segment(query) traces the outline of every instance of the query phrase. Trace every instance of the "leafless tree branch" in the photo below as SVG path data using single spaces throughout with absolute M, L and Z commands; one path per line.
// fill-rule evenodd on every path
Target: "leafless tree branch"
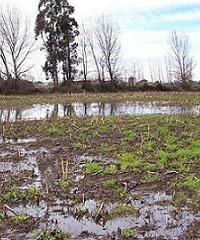
M 18 9 L 7 6 L 6 8 L 2 8 L 0 12 L 0 38 L 2 43 L 4 43 L 0 45 L 0 56 L 5 69 L 6 69 L 7 78 L 9 78 L 10 74 L 13 73 L 15 79 L 19 79 L 23 73 L 27 72 L 32 68 L 29 66 L 27 66 L 27 61 L 30 55 L 35 51 L 34 46 L 35 40 L 32 36 L 31 32 L 29 30 L 29 23 L 28 19 L 23 17 L 21 13 Z
M 171 65 L 171 73 L 170 73 L 174 78 L 176 81 L 180 81 L 183 85 L 188 83 L 188 82 L 192 80 L 193 76 L 193 72 L 195 65 L 193 59 L 190 55 L 191 47 L 190 41 L 188 36 L 183 33 L 178 33 L 175 31 L 171 33 L 169 41 L 169 45 L 171 50 L 170 59 Z

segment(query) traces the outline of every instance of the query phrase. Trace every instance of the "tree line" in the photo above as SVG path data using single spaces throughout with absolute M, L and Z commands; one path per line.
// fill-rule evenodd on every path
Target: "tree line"
M 52 81 L 56 89 L 60 84 L 65 85 L 71 85 L 76 78 L 83 79 L 85 84 L 91 80 L 89 76 L 89 65 L 94 66 L 95 70 L 93 74 L 96 81 L 101 85 L 109 81 L 113 86 L 119 83 L 123 79 L 121 70 L 121 55 L 120 32 L 119 26 L 110 19 L 104 16 L 96 20 L 92 27 L 84 24 L 79 25 L 74 16 L 75 8 L 70 4 L 68 0 L 40 0 L 38 6 L 38 12 L 35 23 L 35 38 L 29 27 L 30 23 L 27 17 L 24 17 L 22 13 L 18 9 L 9 7 L 0 9 L 0 80 L 5 81 L 11 79 L 20 80 L 33 66 L 29 64 L 29 57 L 37 50 L 36 41 L 42 41 L 42 45 L 41 50 L 45 51 L 45 62 L 43 69 L 46 75 L 46 79 Z M 169 56 L 165 57 L 167 76 L 173 81 L 177 81 L 186 86 L 192 81 L 195 64 L 191 52 L 191 45 L 189 37 L 186 34 L 173 31 L 170 35 L 168 42 L 170 49 Z M 135 82 L 135 77 L 129 75 L 129 80 Z

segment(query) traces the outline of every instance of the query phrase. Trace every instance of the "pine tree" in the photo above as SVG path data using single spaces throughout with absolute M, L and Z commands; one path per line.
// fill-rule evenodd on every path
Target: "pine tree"
M 58 86 L 59 79 L 60 73 L 62 73 L 64 81 L 69 81 L 73 80 L 75 75 L 77 71 L 78 59 L 77 49 L 78 45 L 75 38 L 79 35 L 78 25 L 74 17 L 71 16 L 75 11 L 74 7 L 69 4 L 68 0 L 40 0 L 38 8 L 39 12 L 37 16 L 35 29 L 36 37 L 41 36 L 44 44 L 44 48 L 46 51 L 46 60 L 45 64 L 43 68 L 47 76 L 47 78 L 51 77 L 54 82 L 54 86 Z

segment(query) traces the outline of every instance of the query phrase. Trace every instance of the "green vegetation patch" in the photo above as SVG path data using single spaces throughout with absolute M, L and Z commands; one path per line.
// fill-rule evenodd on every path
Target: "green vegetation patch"
M 52 231 L 50 230 L 46 230 L 38 233 L 34 233 L 34 238 L 38 240 L 68 240 L 70 239 L 70 235 L 63 232 L 64 231 L 59 230 L 55 231 L 57 230 Z
M 193 175 L 190 175 L 186 177 L 182 182 L 178 183 L 178 186 L 181 188 L 192 191 L 196 192 L 200 192 L 200 179 L 198 178 Z
M 28 200 L 35 201 L 41 196 L 41 192 L 40 188 L 35 187 L 31 187 L 25 190 L 24 191 L 20 189 L 16 186 L 14 185 L 8 190 L 1 193 L 0 198 L 0 203 L 13 202 L 25 200 Z
M 132 215 L 137 213 L 138 211 L 135 207 L 130 205 L 124 204 L 119 204 L 119 205 L 115 207 L 110 211 L 109 215 L 111 219 L 117 218 L 119 217 L 123 217 Z
M 127 229 L 123 229 L 121 232 L 121 235 L 123 239 L 131 239 L 137 235 L 138 233 L 137 229 L 131 228 L 125 228 Z
M 175 190 L 188 192 L 187 197 L 193 198 L 197 194 L 199 187 L 199 179 L 200 139 L 200 118 L 197 116 L 178 116 L 147 115 L 143 116 L 121 116 L 56 119 L 37 121 L 9 123 L 0 123 L 0 130 L 2 135 L 9 139 L 16 138 L 25 138 L 29 136 L 36 138 L 37 142 L 33 144 L 41 145 L 48 148 L 50 146 L 59 146 L 71 154 L 85 154 L 97 156 L 103 155 L 117 162 L 107 163 L 99 161 L 87 163 L 83 171 L 84 171 L 89 179 L 91 174 L 97 176 L 103 184 L 100 186 L 106 188 L 106 192 L 111 191 L 113 198 L 124 199 L 127 195 L 129 189 L 133 189 L 137 185 L 150 185 L 155 188 L 163 186 L 167 183 L 170 190 Z M 1 201 L 5 202 L 9 200 L 18 201 L 19 197 L 18 190 L 14 189 L 9 189 L 1 193 Z M 60 181 L 56 184 L 62 189 L 68 189 L 68 183 Z M 31 199 L 35 197 L 31 195 L 39 196 L 33 191 L 25 194 Z M 110 182 L 104 183 L 108 178 L 112 178 L 117 179 L 117 184 Z
M 130 171 L 132 170 L 134 171 L 139 170 L 141 168 L 142 164 L 141 160 L 134 154 L 132 153 L 124 153 L 120 155 L 119 155 L 117 160 L 117 164 L 119 165 L 121 170 L 124 171 L 128 171 L 126 170 Z
M 115 188 L 117 186 L 117 182 L 116 179 L 109 179 L 105 181 L 104 184 L 105 186 L 111 188 Z
M 17 215 L 13 215 L 11 218 L 11 220 L 14 224 L 21 225 L 19 224 L 24 224 L 29 218 L 26 214 L 15 214 Z
M 85 169 L 85 173 L 88 174 L 99 174 L 104 172 L 104 167 L 99 164 L 100 163 L 94 162 L 90 162 L 92 163 L 87 163 Z

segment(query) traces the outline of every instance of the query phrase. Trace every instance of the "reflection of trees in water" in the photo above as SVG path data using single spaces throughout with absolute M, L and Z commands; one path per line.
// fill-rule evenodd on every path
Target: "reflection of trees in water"
M 115 115 L 117 112 L 117 104 L 115 103 L 111 103 L 110 106 L 110 115 Z
M 83 114 L 85 116 L 87 116 L 87 111 L 88 107 L 87 103 L 83 103 L 84 107 L 84 111 Z
M 98 103 L 96 107 L 92 106 L 92 103 L 82 103 L 82 108 L 76 109 L 77 106 L 73 104 L 67 104 L 61 105 L 55 104 L 53 105 L 53 109 L 50 113 L 48 109 L 46 117 L 49 118 L 64 117 L 83 116 L 88 116 L 92 114 L 103 116 L 109 115 L 107 116 L 115 115 L 117 114 L 118 108 L 118 104 L 114 103 L 109 104 L 103 103 Z M 97 112 L 93 111 L 95 107 L 96 109 L 97 107 Z M 59 105 L 61 110 L 59 115 Z
M 73 104 L 65 104 L 63 105 L 55 104 L 53 105 L 53 109 L 50 113 L 49 110 L 49 108 L 46 115 L 46 118 L 50 118 L 65 117 L 71 117 L 76 115 L 76 114 Z M 60 108 L 60 113 L 59 111 Z
M 59 111 L 58 104 L 54 104 L 53 109 L 49 116 L 51 118 L 57 118 L 58 116 L 58 111 L 59 113 L 58 109 Z
M 100 103 L 98 104 L 99 112 L 98 110 L 99 114 L 100 115 L 106 116 L 105 115 L 105 103 Z
M 90 104 L 84 103 L 83 102 L 83 107 L 81 112 L 79 112 L 80 110 L 81 109 L 77 110 L 74 108 L 77 107 L 73 104 L 71 104 L 63 105 L 63 107 L 64 117 L 68 117 L 79 116 L 79 114 L 83 116 L 87 116 L 88 114 L 88 109 L 90 109 Z
M 3 119 L 3 110 L 0 110 L 0 120 L 2 123 Z
M 66 104 L 68 105 L 63 105 L 63 111 L 64 115 L 63 113 L 64 117 L 71 117 L 76 115 L 74 107 L 72 104 Z
M 20 120 L 22 120 L 22 110 L 20 109 L 16 109 L 15 117 L 15 121 Z
M 102 103 L 98 103 L 96 107 L 92 106 L 92 103 L 83 103 L 83 109 L 81 113 L 81 116 L 88 116 L 93 114 L 96 115 L 104 116 L 109 115 L 114 115 L 117 109 L 117 105 L 113 103 L 114 104 L 107 104 L 100 102 Z M 97 111 L 94 111 L 94 109 L 96 109 L 97 107 Z M 76 117 L 78 115 L 77 111 L 76 113 Z M 106 111 L 107 110 L 109 111 Z
M 39 119 L 45 118 L 70 117 L 77 116 L 77 117 L 93 115 L 107 116 L 116 115 L 122 115 L 127 114 L 132 115 L 136 114 L 140 115 L 145 114 L 164 114 L 169 115 L 169 114 L 173 115 L 177 114 L 182 115 L 188 115 L 195 114 L 199 115 L 200 111 L 200 107 L 196 107 L 176 106 L 161 106 L 136 104 L 132 105 L 131 104 L 105 103 L 101 102 L 97 104 L 87 103 L 82 103 L 81 105 L 71 104 L 63 104 L 65 105 L 54 104 L 52 110 L 49 110 L 49 106 L 47 106 L 46 110 L 46 114 L 44 117 L 44 111 L 38 111 L 33 108 L 9 109 L 0 109 L 0 122 L 13 122 L 23 120 L 28 120 L 33 118 L 32 113 L 36 111 L 36 118 Z
M 21 120 L 23 119 L 22 116 L 23 109 L 19 109 L 13 110 L 9 109 L 7 110 L 0 110 L 0 121 L 3 122 L 9 122 Z
M 6 110 L 1 110 L 1 122 L 4 121 L 8 122 L 10 119 L 10 110 L 4 111 Z
M 109 104 L 105 103 L 101 103 L 98 105 L 99 109 L 99 115 L 105 116 L 108 115 L 108 116 L 115 115 L 117 113 L 117 109 L 118 105 L 115 103 L 111 103 Z
M 110 115 L 115 115 L 115 114 L 117 111 L 117 104 L 115 103 L 106 104 L 104 103 L 100 103 L 98 104 L 99 112 L 98 110 L 98 115 L 106 116 L 107 115 L 112 116 Z M 108 109 L 108 112 L 105 111 Z

